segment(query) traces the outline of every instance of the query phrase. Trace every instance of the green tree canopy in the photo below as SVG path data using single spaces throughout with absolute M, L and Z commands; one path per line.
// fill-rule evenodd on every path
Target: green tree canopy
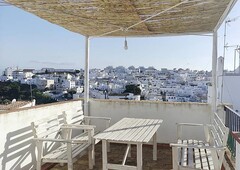
M 127 85 L 125 86 L 126 90 L 125 89 L 124 93 L 133 93 L 135 95 L 141 95 L 141 90 L 138 85 Z
M 18 82 L 12 82 L 8 81 L 6 82 L 0 82 L 0 104 L 5 104 L 10 103 L 7 101 L 12 101 L 13 99 L 20 100 L 25 100 L 30 101 L 31 99 L 30 85 L 27 84 L 21 84 Z M 40 90 L 37 89 L 36 85 L 31 85 L 32 86 L 32 90 L 33 98 L 35 98 L 37 104 L 42 104 L 55 102 L 57 101 L 48 96 L 43 94 Z

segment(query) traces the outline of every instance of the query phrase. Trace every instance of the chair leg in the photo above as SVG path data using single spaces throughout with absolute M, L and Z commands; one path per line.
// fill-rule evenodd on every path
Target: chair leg
M 92 156 L 93 166 L 95 166 L 95 142 L 92 146 L 92 153 L 93 155 Z
M 40 170 L 41 170 L 41 163 L 42 165 L 41 160 L 38 160 L 37 163 L 37 168 L 35 169 Z
M 88 149 L 88 153 L 89 163 L 89 169 L 93 169 L 93 163 L 94 165 L 93 160 L 93 150 L 91 145 L 91 148 Z
M 43 148 L 42 150 L 43 143 L 41 142 L 37 142 L 36 144 L 38 153 L 37 160 L 37 165 L 36 169 L 39 170 L 41 170 L 42 160 L 42 152 Z
M 107 142 L 107 152 L 110 152 L 110 142 Z
M 68 166 L 68 170 L 73 170 L 73 166 L 72 153 L 72 146 L 69 142 L 67 145 L 67 150 L 68 164 L 67 162 Z
M 173 170 L 177 170 L 178 168 L 178 148 L 176 147 L 172 147 L 172 162 Z
M 68 170 L 73 170 L 73 164 L 69 162 L 68 165 Z

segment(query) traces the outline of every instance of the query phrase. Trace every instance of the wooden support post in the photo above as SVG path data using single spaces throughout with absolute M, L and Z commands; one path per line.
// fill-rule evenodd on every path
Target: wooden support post
M 93 169 L 94 161 L 94 141 L 93 137 L 94 133 L 94 130 L 90 129 L 92 130 L 88 129 L 87 132 L 88 130 L 88 140 L 89 138 L 88 143 L 91 144 L 91 147 L 89 148 L 88 149 L 89 165 L 89 169 Z
M 107 170 L 108 169 L 107 164 L 108 163 L 107 160 L 107 141 L 106 140 L 102 140 L 102 156 L 103 166 L 103 170 Z
M 38 153 L 37 160 L 37 170 L 41 170 L 42 161 L 42 157 L 43 153 L 42 155 L 43 149 L 43 142 L 42 141 L 38 141 L 37 144 L 37 149 Z
M 156 131 L 153 137 L 153 160 L 157 160 L 157 136 Z
M 130 146 L 132 145 L 128 144 L 126 149 L 122 163 L 122 165 L 125 165 L 128 155 L 130 148 Z
M 129 145 L 128 157 L 131 157 L 131 144 L 127 144 Z
M 110 152 L 110 142 L 107 142 L 107 152 Z M 106 129 L 110 127 L 110 120 L 109 120 L 107 121 L 106 122 Z
M 137 170 L 142 170 L 142 164 L 143 166 L 142 159 L 142 143 L 138 143 L 137 146 Z
M 67 162 L 68 166 L 68 170 L 73 170 L 73 166 L 72 153 L 72 148 L 71 143 L 67 143 L 67 150 L 68 164 Z
M 178 168 L 178 158 L 179 160 L 178 155 L 178 148 L 177 147 L 173 147 L 172 150 L 172 160 L 173 170 L 177 170 Z

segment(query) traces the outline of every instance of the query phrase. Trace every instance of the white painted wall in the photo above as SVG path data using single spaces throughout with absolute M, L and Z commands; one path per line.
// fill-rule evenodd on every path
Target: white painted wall
M 236 146 L 236 167 L 235 165 L 236 169 L 236 170 L 240 170 L 240 143 L 236 142 L 237 143 Z
M 0 114 L 0 157 L 0 169 L 3 170 L 17 169 L 25 170 L 34 169 L 34 164 L 36 163 L 36 159 L 34 149 L 34 143 L 32 143 L 32 135 L 30 125 L 32 121 L 40 120 L 53 114 L 60 114 L 65 110 L 67 114 L 82 109 L 82 101 L 70 101 L 72 102 L 67 102 L 52 104 L 37 106 L 39 107 L 26 108 L 14 111 L 3 113 L 2 111 Z M 24 136 L 21 139 L 21 145 L 19 142 L 20 136 Z
M 239 75 L 237 76 L 223 76 L 223 86 L 222 99 L 222 103 L 230 103 L 233 107 L 234 110 L 238 110 L 240 113 L 240 99 L 239 101 L 240 91 L 239 89 L 240 85 L 240 77 Z
M 182 122 L 201 123 L 206 124 L 210 122 L 210 117 L 211 109 L 210 105 L 206 104 L 192 103 L 179 103 L 161 102 L 139 101 L 134 101 L 112 100 L 90 100 L 90 116 L 103 116 L 112 117 L 111 124 L 115 123 L 124 117 L 146 118 L 161 119 L 163 120 L 163 124 L 158 131 L 158 143 L 167 143 L 176 142 L 176 123 Z M 192 128 L 188 129 L 190 130 L 185 130 L 186 137 L 191 136 L 198 139 L 203 139 L 203 129 L 199 130 Z

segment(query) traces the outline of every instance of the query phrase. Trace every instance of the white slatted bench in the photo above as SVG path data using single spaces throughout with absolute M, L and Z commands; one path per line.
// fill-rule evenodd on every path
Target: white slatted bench
M 178 131 L 178 144 L 169 144 L 172 146 L 173 166 L 173 170 L 190 169 L 221 170 L 223 160 L 226 147 L 229 130 L 224 124 L 217 114 L 215 112 L 213 123 L 209 125 L 197 124 L 185 123 L 181 123 L 177 125 Z M 205 139 L 201 140 L 189 139 L 182 139 L 182 133 L 185 133 L 181 130 L 184 126 L 191 127 L 202 126 L 204 130 L 205 135 Z
M 37 151 L 38 151 L 37 158 L 37 170 L 41 170 L 41 165 L 46 162 L 59 163 L 68 163 L 68 170 L 73 170 L 73 159 L 78 156 L 80 156 L 85 153 L 86 150 L 91 150 L 90 154 L 93 153 L 92 143 L 94 142 L 93 138 L 94 130 L 95 126 L 89 125 L 76 125 L 71 127 L 63 125 L 64 119 L 63 115 L 55 115 L 41 120 L 37 122 L 32 122 L 31 124 L 34 136 L 34 140 L 36 141 Z M 79 131 L 85 130 L 87 134 L 88 138 L 86 140 L 76 139 L 72 139 L 70 134 L 63 134 L 62 128 L 66 130 L 67 129 L 76 129 Z M 92 155 L 89 155 L 89 169 L 92 169 L 93 162 Z

